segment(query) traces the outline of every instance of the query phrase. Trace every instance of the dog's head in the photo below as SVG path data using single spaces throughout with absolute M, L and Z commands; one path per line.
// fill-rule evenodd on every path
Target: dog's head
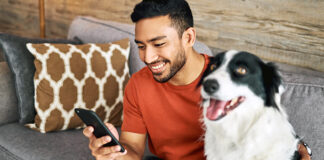
M 201 80 L 200 84 L 202 85 L 201 93 L 203 100 L 204 116 L 210 120 L 219 120 L 230 114 L 238 114 L 238 112 L 245 112 L 245 117 L 254 112 L 250 110 L 260 110 L 261 107 L 273 107 L 278 109 L 278 97 L 276 101 L 276 94 L 279 93 L 279 88 L 281 84 L 281 79 L 275 66 L 271 63 L 265 63 L 256 56 L 250 53 L 231 50 L 210 58 L 210 62 Z

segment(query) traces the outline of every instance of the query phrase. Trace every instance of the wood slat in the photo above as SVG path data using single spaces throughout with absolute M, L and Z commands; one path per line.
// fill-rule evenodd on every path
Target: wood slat
M 210 46 L 226 50 L 231 49 L 244 50 L 254 53 L 267 60 L 280 62 L 297 65 L 314 69 L 324 71 L 324 1 L 312 0 L 305 1 L 303 0 L 237 0 L 188 0 L 193 12 L 198 39 Z M 68 31 L 69 25 L 75 16 L 83 15 L 96 17 L 105 20 L 111 20 L 126 23 L 132 23 L 129 17 L 134 7 L 140 0 L 84 0 L 80 1 L 74 0 L 51 0 L 45 2 L 45 11 L 46 33 L 47 37 L 52 38 L 65 38 Z M 39 37 L 38 0 L 0 0 L 0 32 L 12 33 L 29 37 Z
M 277 0 L 265 0 L 261 1 L 255 0 L 219 0 L 215 1 L 203 0 L 198 1 L 188 0 L 192 7 L 198 32 L 197 34 L 199 39 L 211 46 L 228 50 L 233 49 L 249 51 L 258 55 L 265 59 L 273 61 L 277 61 L 301 66 L 324 71 L 324 6 L 324 2 L 312 0 L 308 1 L 292 0 L 287 0 L 283 1 Z

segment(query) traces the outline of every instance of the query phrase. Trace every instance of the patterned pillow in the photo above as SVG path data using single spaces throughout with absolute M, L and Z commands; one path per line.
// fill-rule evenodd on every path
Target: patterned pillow
M 55 39 L 46 39 L 30 38 L 22 37 L 10 34 L 0 33 L 0 49 L 3 49 L 3 57 L 8 63 L 8 65 L 13 76 L 14 85 L 15 89 L 18 106 L 19 119 L 19 123 L 24 124 L 33 122 L 36 114 L 34 107 L 34 87 L 33 78 L 35 71 L 35 67 L 33 62 L 35 57 L 32 54 L 31 55 L 26 47 L 26 43 L 56 43 L 83 44 L 76 35 L 75 40 Z
M 38 44 L 27 43 L 27 49 L 36 57 L 34 62 L 36 69 L 34 77 L 35 91 L 35 108 L 37 113 L 34 124 L 27 124 L 26 126 L 44 133 L 46 132 L 78 128 L 84 125 L 74 112 L 74 108 L 83 108 L 90 109 L 96 112 L 103 121 L 108 121 L 119 127 L 122 123 L 123 91 L 125 86 L 129 78 L 129 68 L 127 64 L 130 48 L 128 39 L 126 39 L 105 44 L 94 44 L 92 43 L 80 45 L 64 44 L 54 44 L 50 43 Z

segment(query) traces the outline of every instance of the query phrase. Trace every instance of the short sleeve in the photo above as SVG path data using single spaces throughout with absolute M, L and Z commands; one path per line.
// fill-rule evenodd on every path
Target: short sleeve
M 124 95 L 123 110 L 123 118 L 122 131 L 132 132 L 144 134 L 147 132 L 146 126 L 143 119 L 139 104 L 138 103 L 138 96 L 135 83 L 133 79 L 131 79 L 135 77 L 132 77 L 126 86 Z

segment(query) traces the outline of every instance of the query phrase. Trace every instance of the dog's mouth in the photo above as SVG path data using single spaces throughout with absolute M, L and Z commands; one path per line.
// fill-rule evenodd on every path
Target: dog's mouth
M 240 105 L 245 99 L 245 97 L 241 96 L 236 98 L 235 98 L 228 101 L 223 101 L 214 99 L 210 99 L 210 104 L 207 109 L 206 117 L 210 120 L 212 120 L 214 121 L 222 119 L 224 117 L 229 113 Z

